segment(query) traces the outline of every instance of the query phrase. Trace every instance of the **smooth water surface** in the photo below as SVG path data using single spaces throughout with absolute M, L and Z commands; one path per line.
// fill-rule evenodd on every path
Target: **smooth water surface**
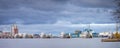
M 88 39 L 80 38 L 66 39 L 60 39 L 56 38 L 58 39 L 0 39 L 0 48 L 120 48 L 120 42 L 101 42 L 101 39 L 100 38 L 96 38 Z

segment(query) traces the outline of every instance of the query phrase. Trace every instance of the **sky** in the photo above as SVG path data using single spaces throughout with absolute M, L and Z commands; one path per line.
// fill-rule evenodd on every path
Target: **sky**
M 112 12 L 115 8 L 115 4 L 113 0 L 0 0 L 0 26 L 1 30 L 5 30 L 10 31 L 10 25 L 16 23 L 18 25 L 20 33 L 35 33 L 46 32 L 44 33 L 51 32 L 57 33 L 60 32 L 74 32 L 76 30 L 83 30 L 83 29 L 88 27 L 87 23 L 88 24 L 93 24 L 91 28 L 95 29 L 97 33 L 98 32 L 107 31 L 111 26 L 112 30 L 111 28 L 112 32 L 114 30 L 114 26 L 115 20 L 114 22 Z M 109 28 L 105 29 L 103 28 L 107 27 Z M 3 28 L 7 28 L 8 29 L 3 29 Z M 100 29 L 101 27 L 102 29 Z

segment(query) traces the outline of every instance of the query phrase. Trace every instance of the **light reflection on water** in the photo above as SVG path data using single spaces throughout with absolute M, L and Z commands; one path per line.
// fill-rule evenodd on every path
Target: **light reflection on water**
M 101 42 L 101 39 L 99 38 L 85 39 L 81 38 L 67 39 L 60 39 L 56 38 L 58 39 L 0 39 L 0 48 L 120 48 L 120 42 Z

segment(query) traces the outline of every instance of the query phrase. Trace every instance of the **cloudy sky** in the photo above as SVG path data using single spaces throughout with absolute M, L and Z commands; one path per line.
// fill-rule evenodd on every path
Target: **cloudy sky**
M 114 29 L 114 22 L 116 22 L 112 20 L 113 16 L 112 18 L 112 13 L 111 13 L 114 9 L 115 8 L 115 4 L 114 4 L 113 0 L 0 0 L 0 18 L 1 30 L 9 30 L 11 24 L 17 23 L 19 28 L 20 33 L 21 32 L 30 33 L 49 32 L 59 32 L 63 31 L 68 32 L 72 32 L 77 29 L 78 30 L 82 30 L 84 28 L 88 28 L 83 25 L 86 25 L 87 27 L 87 24 L 93 24 L 95 25 L 91 25 L 95 30 L 104 31 L 108 30 L 109 29 L 100 30 L 99 30 L 98 26 L 102 26 L 100 27 L 103 28 L 106 26 L 109 28 L 109 27 L 113 27 Z M 7 28 L 8 29 L 3 29 L 3 28 Z

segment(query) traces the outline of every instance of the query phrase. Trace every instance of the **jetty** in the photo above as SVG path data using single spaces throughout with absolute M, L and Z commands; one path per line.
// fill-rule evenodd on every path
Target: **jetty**
M 120 42 L 120 39 L 102 39 L 101 42 Z

